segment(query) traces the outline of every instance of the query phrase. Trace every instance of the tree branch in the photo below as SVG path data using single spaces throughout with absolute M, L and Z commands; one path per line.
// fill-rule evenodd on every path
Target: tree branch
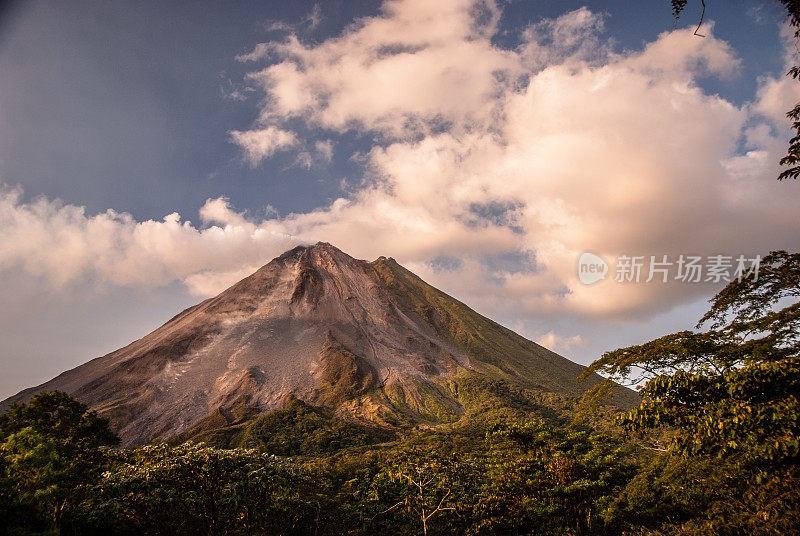
M 706 7 L 705 2 L 704 0 L 701 0 L 702 8 L 700 19 L 698 24 L 694 32 L 694 35 L 697 36 L 702 37 L 706 37 L 705 35 L 701 34 L 698 33 L 699 30 L 702 24 L 704 19 L 704 15 Z

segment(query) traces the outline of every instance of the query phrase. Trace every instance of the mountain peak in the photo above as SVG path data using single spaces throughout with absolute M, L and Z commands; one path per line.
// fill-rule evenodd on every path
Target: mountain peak
M 155 331 L 121 349 L 66 372 L 41 386 L 23 391 L 0 404 L 0 409 L 43 390 L 59 389 L 73 395 L 113 420 L 125 446 L 178 435 L 208 415 L 243 403 L 257 412 L 280 408 L 291 398 L 328 408 L 345 417 L 384 426 L 452 421 L 464 414 L 464 406 L 454 382 L 464 374 L 478 374 L 541 390 L 576 396 L 586 388 L 575 382 L 583 368 L 495 323 L 429 285 L 390 258 L 380 257 L 371 263 L 351 257 L 327 242 L 292 248 L 222 293 L 182 312 Z
M 295 255 L 307 251 L 326 251 L 344 254 L 344 252 L 327 242 L 320 241 L 312 244 L 299 245 L 285 252 L 277 258 Z

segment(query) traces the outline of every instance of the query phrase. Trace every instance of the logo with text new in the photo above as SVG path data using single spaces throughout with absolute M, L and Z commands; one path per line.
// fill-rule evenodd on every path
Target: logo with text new
M 581 283 L 589 285 L 605 279 L 608 272 L 608 264 L 600 257 L 589 252 L 581 254 L 578 263 L 578 277 Z

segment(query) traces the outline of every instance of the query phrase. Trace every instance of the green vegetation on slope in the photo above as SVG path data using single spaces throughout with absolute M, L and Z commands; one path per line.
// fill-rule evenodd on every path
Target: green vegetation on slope
M 418 317 L 436 328 L 439 335 L 453 343 L 470 357 L 472 368 L 490 377 L 507 380 L 541 391 L 569 394 L 575 396 L 582 394 L 586 388 L 599 382 L 601 378 L 590 376 L 584 386 L 575 381 L 584 369 L 580 366 L 534 343 L 477 313 L 464 304 L 431 286 L 393 260 L 382 257 L 371 263 L 382 281 L 393 292 L 393 298 L 405 314 Z M 622 407 L 630 407 L 638 403 L 638 396 L 627 390 L 618 390 L 613 401 Z
M 219 408 L 208 416 L 196 423 L 189 429 L 170 440 L 171 444 L 178 444 L 190 441 L 197 443 L 206 443 L 221 448 L 232 448 L 239 445 L 242 435 L 255 418 L 260 414 L 259 410 L 248 405 L 244 399 L 240 398 L 229 408 Z
M 271 454 L 285 456 L 294 455 L 317 456 L 329 454 L 348 447 L 368 445 L 393 440 L 396 434 L 388 429 L 352 422 L 333 416 L 331 410 L 311 406 L 299 400 L 290 400 L 284 408 L 264 413 L 246 405 L 243 401 L 238 401 L 231 410 L 219 410 L 199 422 L 190 429 L 171 440 L 170 444 L 180 444 L 185 442 L 204 443 L 219 448 L 255 448 Z
M 229 409 L 221 408 L 169 441 L 172 445 L 186 442 L 203 443 L 219 448 L 256 448 L 272 454 L 290 456 L 317 456 L 331 454 L 343 449 L 393 441 L 398 435 L 407 436 L 419 429 L 434 430 L 438 427 L 447 432 L 459 431 L 482 438 L 486 431 L 496 423 L 516 423 L 538 418 L 559 426 L 568 425 L 578 417 L 573 399 L 561 394 L 521 387 L 516 383 L 465 370 L 443 385 L 432 386 L 424 382 L 389 383 L 385 390 L 389 402 L 400 417 L 393 425 L 377 426 L 336 417 L 330 408 L 310 405 L 295 399 L 289 401 L 284 408 L 263 413 L 239 399 Z M 608 428 L 617 408 L 606 406 L 597 408 L 587 424 L 602 429 Z M 462 405 L 454 407 L 452 400 L 459 400 Z
M 360 425 L 327 415 L 324 410 L 310 406 L 298 400 L 293 400 L 285 408 L 267 413 L 254 420 L 246 429 L 242 435 L 240 445 L 245 448 L 256 448 L 262 451 L 277 455 L 320 455 L 332 453 L 347 447 L 362 446 L 389 441 L 395 438 L 395 434 L 387 430 L 369 426 Z
M 391 382 L 385 388 L 385 393 L 394 408 L 410 416 L 420 418 L 435 423 L 448 423 L 457 421 L 462 415 L 461 409 L 456 396 L 448 387 L 438 384 L 412 380 L 401 382 Z M 447 383 L 452 386 L 452 381 Z

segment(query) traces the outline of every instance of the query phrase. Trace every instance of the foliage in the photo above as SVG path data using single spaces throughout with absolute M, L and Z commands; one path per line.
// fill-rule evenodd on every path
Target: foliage
M 780 164 L 789 167 L 779 174 L 779 181 L 787 178 L 796 179 L 800 176 L 800 102 L 795 107 L 786 114 L 788 118 L 792 120 L 792 128 L 796 134 L 790 139 L 787 154 L 780 160 Z M 795 30 L 794 37 L 796 41 L 800 38 L 800 2 L 797 0 L 780 0 L 787 11 L 789 23 Z M 792 66 L 787 74 L 796 80 L 800 77 L 800 66 Z
M 241 436 L 249 424 L 261 413 L 258 408 L 249 405 L 245 397 L 239 397 L 234 403 L 226 407 L 221 407 L 206 417 L 200 420 L 183 432 L 169 439 L 168 443 L 177 445 L 189 441 L 196 443 L 201 443 L 220 448 L 232 448 L 240 446 Z
M 396 442 L 340 449 L 332 457 L 308 458 L 304 466 L 295 458 L 282 458 L 253 449 L 219 449 L 188 443 L 176 446 L 154 445 L 131 450 L 101 450 L 90 483 L 72 509 L 72 522 L 55 528 L 60 534 L 210 534 L 221 535 L 254 534 L 453 534 L 476 535 L 521 534 L 561 535 L 652 534 L 791 534 L 798 521 L 797 470 L 792 465 L 765 475 L 760 486 L 742 486 L 755 472 L 732 458 L 655 456 L 650 459 L 639 456 L 632 446 L 604 434 L 560 426 L 540 420 L 496 424 L 481 438 L 472 429 L 424 430 Z M 48 460 L 54 455 L 54 441 L 22 433 L 14 441 L 37 446 L 29 450 L 32 460 Z M 28 480 L 37 493 L 47 492 L 50 475 L 40 470 Z M 48 528 L 16 511 L 17 528 L 35 532 Z M 35 467 L 46 467 L 48 462 L 36 461 Z M 21 463 L 9 456 L 3 462 Z
M 712 324 L 707 332 L 682 332 L 666 336 L 644 344 L 607 353 L 586 370 L 602 372 L 612 380 L 628 381 L 633 377 L 643 384 L 641 391 L 645 399 L 642 405 L 621 417 L 619 423 L 630 431 L 655 430 L 665 426 L 675 431 L 668 447 L 683 455 L 744 455 L 753 461 L 769 465 L 785 461 L 794 463 L 800 453 L 800 406 L 797 399 L 800 387 L 800 304 L 796 300 L 800 293 L 800 255 L 778 251 L 770 254 L 763 260 L 759 274 L 752 274 L 731 283 L 714 298 L 711 309 L 700 322 Z
M 462 460 L 433 451 L 424 451 L 417 448 L 412 448 L 401 451 L 389 459 L 387 464 L 373 480 L 372 491 L 374 500 L 387 507 L 376 515 L 378 531 L 385 533 L 391 526 L 395 532 L 400 527 L 406 527 L 403 532 L 428 534 L 432 526 L 439 526 L 438 533 L 451 533 L 458 525 L 454 522 L 463 506 L 468 503 L 470 490 L 474 489 L 474 482 L 477 476 L 477 466 L 469 460 Z
M 395 433 L 391 430 L 338 418 L 329 409 L 310 405 L 296 399 L 288 402 L 285 407 L 264 413 L 240 400 L 228 408 L 220 408 L 185 431 L 169 440 L 170 444 L 177 445 L 189 441 L 219 448 L 255 448 L 271 454 L 283 456 L 318 456 L 331 454 L 341 449 L 395 440 Z
M 495 443 L 488 462 L 488 477 L 484 482 L 475 507 L 476 524 L 472 532 L 482 534 L 599 534 L 605 530 L 601 513 L 616 492 L 623 487 L 633 472 L 624 446 L 612 440 L 609 436 L 564 428 L 555 428 L 541 420 L 523 424 L 497 425 L 487 435 Z
M 681 13 L 687 4 L 689 0 L 671 0 L 671 4 L 673 16 L 677 18 Z
M 343 448 L 366 445 L 395 439 L 392 432 L 374 427 L 364 426 L 327 415 L 324 410 L 310 406 L 299 400 L 293 400 L 285 408 L 273 411 L 259 417 L 248 426 L 241 439 L 241 446 L 247 448 L 255 448 L 277 455 L 320 455 L 332 453 Z
M 794 494 L 800 474 L 800 308 L 800 255 L 777 250 L 763 259 L 759 274 L 752 273 L 727 285 L 712 301 L 712 306 L 697 326 L 709 325 L 706 332 L 684 331 L 640 345 L 609 352 L 589 367 L 613 380 L 639 382 L 643 399 L 641 406 L 619 416 L 618 424 L 646 441 L 650 448 L 665 452 L 671 464 L 683 464 L 688 474 L 706 471 L 702 484 L 687 481 L 678 486 L 676 479 L 662 478 L 670 469 L 657 460 L 633 482 L 641 488 L 643 475 L 660 466 L 663 476 L 656 471 L 650 484 L 689 496 L 714 481 L 714 493 L 688 505 L 680 501 L 672 491 L 656 494 L 657 500 L 648 500 L 646 510 L 657 506 L 669 512 L 660 518 L 664 526 L 681 526 L 680 534 L 789 534 L 793 525 L 786 520 L 800 520 L 800 503 Z
M 305 534 L 308 526 L 313 525 L 316 514 L 313 501 L 302 495 L 310 489 L 307 475 L 293 464 L 270 455 L 242 449 L 224 450 L 190 444 L 173 447 L 164 444 L 149 446 L 119 454 L 120 463 L 104 475 L 99 487 L 102 509 L 113 514 L 116 531 L 134 534 L 250 534 L 256 529 L 263 534 Z
M 778 473 L 756 485 L 752 485 L 747 472 L 729 459 L 706 457 L 687 458 L 668 455 L 659 455 L 641 469 L 605 512 L 606 521 L 626 534 L 701 535 L 733 535 L 737 534 L 785 536 L 796 534 L 800 525 L 800 499 L 796 492 L 799 482 L 796 468 Z
M 9 517 L 0 521 L 4 527 L 11 530 L 23 520 L 29 526 L 59 530 L 74 526 L 80 522 L 76 517 L 91 485 L 103 468 L 103 447 L 115 445 L 120 441 L 108 426 L 108 421 L 99 417 L 78 401 L 59 391 L 45 391 L 33 397 L 28 404 L 20 403 L 13 405 L 0 419 L 0 473 L 2 514 Z

